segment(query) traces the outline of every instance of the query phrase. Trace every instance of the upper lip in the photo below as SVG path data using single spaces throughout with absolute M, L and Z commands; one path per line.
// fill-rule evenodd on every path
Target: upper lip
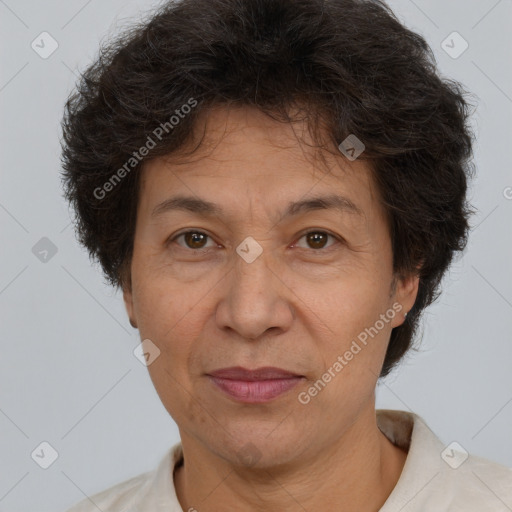
M 251 370 L 238 366 L 236 367 L 223 368 L 208 373 L 208 375 L 215 377 L 234 380 L 254 381 L 265 380 L 280 379 L 296 377 L 300 377 L 301 375 L 276 367 L 262 367 Z

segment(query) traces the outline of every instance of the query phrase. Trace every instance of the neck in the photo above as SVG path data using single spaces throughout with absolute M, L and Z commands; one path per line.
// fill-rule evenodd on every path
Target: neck
M 357 419 L 334 445 L 322 446 L 311 459 L 303 459 L 284 466 L 263 468 L 241 468 L 233 465 L 206 449 L 193 437 L 181 435 L 185 464 L 175 470 L 174 477 L 177 496 L 184 511 L 215 512 L 220 508 L 226 512 L 256 512 L 272 510 L 288 511 L 334 509 L 345 512 L 379 511 L 398 481 L 407 456 L 402 450 L 392 444 L 377 428 L 374 408 Z

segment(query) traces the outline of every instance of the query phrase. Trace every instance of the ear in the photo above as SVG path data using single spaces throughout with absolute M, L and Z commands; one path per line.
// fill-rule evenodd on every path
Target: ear
M 418 291 L 420 279 L 419 275 L 417 274 L 410 274 L 406 276 L 396 277 L 396 280 L 394 284 L 394 291 L 392 294 L 393 302 L 401 305 L 401 308 L 398 313 L 393 319 L 391 323 L 393 328 L 399 326 L 405 321 L 405 316 L 414 305 Z
M 132 290 L 131 279 L 129 279 L 127 283 L 123 284 L 123 298 L 126 310 L 129 318 L 130 324 L 132 327 L 137 328 L 137 324 L 135 320 L 134 306 L 133 301 L 133 294 Z

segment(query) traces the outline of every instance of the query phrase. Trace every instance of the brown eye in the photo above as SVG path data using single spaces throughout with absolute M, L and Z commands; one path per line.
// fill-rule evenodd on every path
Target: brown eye
M 184 244 L 178 243 L 179 246 L 186 249 L 199 250 L 209 248 L 206 244 L 208 239 L 211 238 L 207 234 L 200 231 L 187 231 L 177 235 L 169 241 L 173 242 L 183 237 Z M 298 240 L 306 239 L 307 247 L 300 247 L 303 248 L 316 250 L 325 249 L 331 247 L 332 245 L 327 245 L 329 238 L 336 239 L 338 238 L 328 232 L 320 231 L 311 231 L 305 234 Z
M 206 248 L 205 244 L 209 236 L 203 232 L 197 231 L 188 231 L 178 235 L 171 240 L 173 241 L 177 240 L 183 236 L 185 243 L 185 248 L 192 249 L 202 249 Z M 178 245 L 183 247 L 183 245 L 179 244 Z
M 302 236 L 301 239 L 305 237 L 307 245 L 309 246 L 305 248 L 310 248 L 316 250 L 323 249 L 331 246 L 326 246 L 329 238 L 335 238 L 334 236 L 326 232 L 320 231 L 310 231 Z

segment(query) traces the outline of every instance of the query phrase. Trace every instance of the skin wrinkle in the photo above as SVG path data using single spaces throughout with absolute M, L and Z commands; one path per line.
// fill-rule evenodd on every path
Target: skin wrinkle
M 77 214 L 76 230 L 80 242 L 100 265 L 108 282 L 117 288 L 128 285 L 143 153 L 153 143 L 148 159 L 180 151 L 194 129 L 198 116 L 217 106 L 252 105 L 288 124 L 292 107 L 310 120 L 306 128 L 313 134 L 324 130 L 333 151 L 351 133 L 366 145 L 363 156 L 373 163 L 376 182 L 390 216 L 396 273 L 411 273 L 420 267 L 421 278 L 417 299 L 405 322 L 393 331 L 380 377 L 386 377 L 418 340 L 420 323 L 424 310 L 439 297 L 441 281 L 456 253 L 464 250 L 470 230 L 469 217 L 478 212 L 467 203 L 468 179 L 473 176 L 472 147 L 475 136 L 468 121 L 477 98 L 456 81 L 439 74 L 435 57 L 425 38 L 408 28 L 385 3 L 344 0 L 320 6 L 318 2 L 212 0 L 186 0 L 182 2 L 166 2 L 148 18 L 102 44 L 98 57 L 81 73 L 80 80 L 66 102 L 63 120 L 62 155 L 65 196 Z M 271 55 L 261 53 L 261 42 L 272 41 L 277 36 Z
M 466 197 L 472 141 L 468 96 L 462 85 L 439 74 L 435 57 L 425 38 L 405 26 L 384 2 L 255 0 L 187 0 L 165 3 L 152 14 L 102 45 L 99 56 L 85 69 L 65 106 L 62 143 L 65 195 L 77 213 L 77 237 L 114 287 L 122 287 L 130 322 L 144 339 L 151 339 L 162 352 L 148 369 L 164 406 L 179 426 L 186 462 L 173 476 L 183 511 L 316 510 L 328 508 L 342 512 L 378 510 L 398 479 L 406 454 L 393 447 L 376 427 L 375 384 L 393 370 L 418 340 L 422 313 L 439 296 L 441 280 L 456 253 L 466 246 L 471 211 Z M 205 376 L 212 369 L 239 364 L 252 368 L 272 364 L 306 375 L 294 391 L 264 405 L 241 405 L 221 394 Z M 313 211 L 291 220 L 280 217 L 289 202 L 333 191 L 350 196 L 365 212 L 364 220 L 330 211 Z M 151 209 L 176 193 L 196 196 L 223 206 L 229 215 L 208 219 L 179 212 L 150 221 Z M 403 307 L 356 356 L 350 357 L 351 340 L 372 326 L 395 303 Z M 209 252 L 185 250 L 169 240 L 178 231 L 199 230 L 208 234 Z M 306 231 L 327 231 L 345 238 L 324 251 L 300 249 L 296 243 L 306 247 Z M 305 405 L 296 398 L 318 384 L 340 356 L 344 368 Z M 248 235 L 253 237 L 264 251 L 253 263 L 246 263 L 235 250 Z M 339 149 L 351 134 L 364 143 L 364 153 L 353 163 L 341 156 Z M 248 440 L 262 456 L 252 468 L 238 459 Z M 201 143 L 201 128 L 209 141 L 195 154 Z
M 130 321 L 139 328 L 141 339 L 150 339 L 161 349 L 161 355 L 147 368 L 160 399 L 179 427 L 186 462 L 174 475 L 178 498 L 184 511 L 194 506 L 199 512 L 214 512 L 222 502 L 222 511 L 252 512 L 262 510 L 318 510 L 343 506 L 343 512 L 378 510 L 392 491 L 405 462 L 406 454 L 389 442 L 376 426 L 375 389 L 392 328 L 404 322 L 403 314 L 413 306 L 418 288 L 418 277 L 399 280 L 393 293 L 392 255 L 389 228 L 366 162 L 346 162 L 343 156 L 325 155 L 332 173 L 321 173 L 296 143 L 292 127 L 269 118 L 249 107 L 211 112 L 207 136 L 217 144 L 205 157 L 173 167 L 171 158 L 153 159 L 143 167 L 131 269 L 132 287 L 123 294 Z M 238 365 L 247 367 L 276 366 L 304 375 L 306 379 L 289 392 L 265 404 L 241 404 L 226 397 L 213 386 L 205 374 L 219 368 Z M 396 302 L 404 308 L 306 405 L 297 402 L 298 392 L 306 390 L 347 350 L 356 335 L 371 325 Z M 274 216 L 289 203 L 307 196 L 333 193 L 348 196 L 366 212 L 364 218 L 322 210 L 274 223 Z M 207 219 L 184 212 L 169 212 L 151 220 L 153 207 L 176 193 L 196 196 L 219 204 L 229 213 L 225 219 Z M 198 256 L 176 244 L 164 244 L 171 234 L 188 230 L 208 233 L 209 253 Z M 306 237 L 298 250 L 299 233 L 323 230 L 344 237 L 347 243 L 327 242 L 333 249 L 307 249 Z M 234 250 L 249 235 L 263 247 L 263 253 L 249 265 Z M 261 455 L 254 466 L 244 465 L 237 455 L 249 441 Z

